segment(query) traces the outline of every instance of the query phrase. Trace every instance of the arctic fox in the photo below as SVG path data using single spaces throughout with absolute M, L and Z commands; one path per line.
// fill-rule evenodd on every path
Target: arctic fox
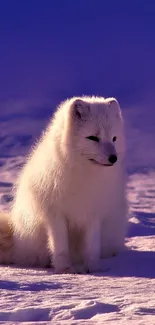
M 77 272 L 80 263 L 84 272 L 93 272 L 99 270 L 100 257 L 105 257 L 113 255 L 123 249 L 125 238 L 127 222 L 126 186 L 124 166 L 124 152 L 125 154 L 123 120 L 119 104 L 115 98 L 89 97 L 84 96 L 79 98 L 72 98 L 67 100 L 60 105 L 40 140 L 30 154 L 24 167 L 20 173 L 16 184 L 15 197 L 10 217 L 10 226 L 13 236 L 13 248 L 12 263 L 27 266 L 53 266 L 56 273 Z

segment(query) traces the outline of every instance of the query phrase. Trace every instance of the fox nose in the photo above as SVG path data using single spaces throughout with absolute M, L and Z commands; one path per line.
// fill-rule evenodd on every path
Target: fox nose
M 110 155 L 109 158 L 109 162 L 112 164 L 116 163 L 117 159 L 117 156 L 115 155 Z

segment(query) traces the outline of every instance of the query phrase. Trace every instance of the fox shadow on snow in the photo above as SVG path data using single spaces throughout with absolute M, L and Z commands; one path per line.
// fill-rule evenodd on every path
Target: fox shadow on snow
M 48 282 L 46 281 L 41 282 L 25 283 L 21 283 L 16 281 L 4 280 L 0 280 L 0 290 L 9 290 L 14 291 L 18 290 L 23 291 L 32 291 L 30 292 L 41 291 L 54 290 L 59 289 L 62 287 L 60 283 L 56 282 L 51 282 L 53 281 Z
M 155 248 L 153 252 L 148 250 L 142 251 L 138 250 L 136 247 L 132 247 L 132 249 L 128 248 L 124 252 L 119 254 L 115 257 L 109 260 L 110 262 L 110 271 L 106 272 L 106 276 L 127 277 L 137 277 L 150 278 L 155 279 Z M 138 220 L 138 223 L 136 224 L 129 221 L 128 235 L 127 240 L 133 237 L 137 237 L 137 242 L 139 237 L 144 237 L 144 238 L 155 235 L 155 213 L 149 213 L 143 212 L 137 211 L 139 212 L 135 212 L 135 216 Z M 148 238 L 149 239 L 145 239 L 144 243 L 146 243 L 146 240 L 153 240 Z M 152 244 L 153 245 L 155 244 L 155 240 Z M 104 266 L 104 259 L 103 264 Z
M 117 256 L 112 258 L 110 262 L 110 268 L 105 272 L 102 275 L 108 276 L 121 277 L 132 277 L 147 278 L 154 279 L 155 277 L 155 251 L 140 251 L 132 249 L 130 251 L 130 249 L 118 255 Z M 101 276 L 101 274 L 95 274 L 100 276 Z M 104 259 L 103 261 L 103 266 L 104 264 Z

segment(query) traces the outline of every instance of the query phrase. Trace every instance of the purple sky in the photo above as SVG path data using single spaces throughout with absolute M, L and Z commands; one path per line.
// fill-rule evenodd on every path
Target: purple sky
M 47 97 L 59 101 L 67 96 L 85 94 L 95 94 L 116 96 L 125 102 L 130 103 L 146 95 L 155 85 L 155 1 L 126 1 L 80 0 L 76 1 L 72 0 L 44 0 L 40 1 L 32 0 L 23 1 L 1 0 L 0 5 L 0 101 L 4 100 L 29 99 Z

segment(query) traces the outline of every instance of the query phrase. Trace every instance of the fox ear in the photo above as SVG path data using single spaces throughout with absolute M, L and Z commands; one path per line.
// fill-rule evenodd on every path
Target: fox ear
M 87 120 L 87 116 L 89 115 L 90 109 L 89 104 L 84 101 L 81 99 L 77 99 L 73 102 L 72 107 L 73 115 L 76 119 L 80 121 L 80 120 L 83 121 Z
M 120 108 L 120 106 L 118 102 L 115 98 L 109 98 L 108 100 L 108 104 L 110 108 L 119 110 Z
M 109 98 L 108 100 L 108 104 L 109 108 L 116 112 L 116 117 L 118 118 L 122 118 L 122 116 L 120 106 L 118 101 L 114 98 Z

